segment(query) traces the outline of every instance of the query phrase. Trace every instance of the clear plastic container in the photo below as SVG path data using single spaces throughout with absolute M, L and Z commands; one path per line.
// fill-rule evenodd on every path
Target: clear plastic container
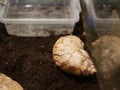
M 86 44 L 94 63 L 97 70 L 97 74 L 98 80 L 101 90 L 120 90 L 120 0 L 81 0 L 82 14 L 83 14 L 82 16 L 86 33 Z
M 111 0 L 90 0 L 92 1 L 88 0 L 82 0 L 86 2 L 85 5 L 86 5 L 85 7 L 87 12 L 87 16 L 86 14 L 87 18 L 86 19 L 88 23 L 90 28 L 93 28 L 95 33 L 99 36 L 108 34 L 112 35 L 111 34 L 120 36 L 119 32 L 120 26 L 120 8 L 119 3 L 120 5 L 120 0 L 113 0 L 115 1 Z
M 7 31 L 8 33 L 12 35 L 23 36 L 47 36 L 54 35 L 67 34 L 71 34 L 73 30 L 75 23 L 79 21 L 79 14 L 81 10 L 79 0 L 0 0 L 0 21 L 6 25 Z

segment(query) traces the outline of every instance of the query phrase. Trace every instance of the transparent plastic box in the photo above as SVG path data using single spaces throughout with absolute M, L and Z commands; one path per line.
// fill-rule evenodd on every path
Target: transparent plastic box
M 108 34 L 113 35 L 111 34 L 115 35 L 115 34 L 119 36 L 120 36 L 119 32 L 120 28 L 120 0 L 83 0 L 84 3 L 85 1 L 85 6 L 84 6 L 86 10 L 87 14 L 86 12 L 86 18 L 87 16 L 86 20 L 87 24 L 86 22 L 87 26 L 89 23 L 89 28 L 95 29 L 94 30 L 94 32 L 99 36 L 105 35 Z M 88 30 L 87 28 L 86 30 Z
M 82 16 L 84 24 L 84 26 L 86 34 L 86 44 L 91 57 L 97 70 L 97 74 L 99 86 L 100 86 L 101 90 L 120 90 L 120 0 L 79 0 L 81 1 L 82 13 L 83 14 Z
M 19 36 L 47 36 L 54 35 L 67 34 L 71 34 L 73 30 L 75 23 L 79 21 L 79 14 L 81 11 L 79 0 L 0 0 L 0 21 L 5 24 L 8 34 Z

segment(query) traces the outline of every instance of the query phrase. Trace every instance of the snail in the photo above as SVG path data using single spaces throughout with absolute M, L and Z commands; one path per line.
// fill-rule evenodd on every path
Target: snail
M 0 90 L 23 90 L 22 86 L 18 83 L 7 76 L 1 73 L 0 74 Z
M 94 42 L 92 43 L 93 47 L 92 50 L 93 48 L 92 53 L 94 58 L 95 58 L 94 62 L 98 72 L 99 72 L 104 79 L 108 79 L 112 77 L 117 73 L 120 71 L 119 68 L 120 70 L 120 38 L 117 36 L 107 35 L 105 35 L 99 38 Z
M 53 59 L 55 63 L 59 68 L 65 72 L 70 73 L 68 74 L 78 75 L 76 76 L 83 74 L 81 75 L 86 75 L 86 76 L 94 74 L 96 71 L 96 70 L 91 60 L 91 59 L 88 54 L 84 49 L 84 44 L 80 39 L 80 38 L 74 35 L 67 35 L 69 36 L 65 36 L 61 37 L 58 39 L 53 47 Z

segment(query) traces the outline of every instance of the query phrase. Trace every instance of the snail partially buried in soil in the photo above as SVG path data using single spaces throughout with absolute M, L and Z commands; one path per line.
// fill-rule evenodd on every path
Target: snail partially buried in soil
M 82 74 L 87 76 L 90 75 L 94 74 L 96 71 L 96 70 L 88 54 L 84 49 L 84 45 L 82 41 L 77 36 L 71 35 L 67 35 L 69 36 L 64 36 L 58 39 L 55 44 L 53 48 L 53 58 L 56 64 L 59 68 L 65 72 L 70 73 L 68 74 L 78 75 Z
M 0 74 L 0 90 L 24 90 L 21 85 L 7 76 L 1 73 Z

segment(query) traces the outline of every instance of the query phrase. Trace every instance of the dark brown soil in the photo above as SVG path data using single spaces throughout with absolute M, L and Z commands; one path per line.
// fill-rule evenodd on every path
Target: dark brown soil
M 0 24 L 0 72 L 5 74 L 9 76 L 20 83 L 24 88 L 26 90 L 99 90 L 99 88 L 97 82 L 96 75 L 91 76 L 89 77 L 79 76 L 79 77 L 68 75 L 64 73 L 56 67 L 53 61 L 52 56 L 52 48 L 55 42 L 60 36 L 54 36 L 43 38 L 38 37 L 36 38 L 26 38 L 11 36 L 7 34 L 4 26 L 2 25 L 4 24 Z M 77 31 L 82 28 L 80 27 L 78 27 L 79 25 L 76 26 L 74 33 L 82 38 L 81 33 L 83 31 L 79 32 Z

